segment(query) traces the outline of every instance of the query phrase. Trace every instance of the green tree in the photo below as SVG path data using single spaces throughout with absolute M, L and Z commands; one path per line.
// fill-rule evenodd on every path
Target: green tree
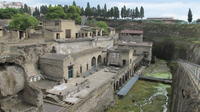
M 115 13 L 114 11 L 114 7 L 112 7 L 108 12 L 108 16 L 110 17 L 114 17 L 114 13 Z
M 19 30 L 25 31 L 26 30 L 29 28 L 33 28 L 37 26 L 38 24 L 38 20 L 34 17 L 27 14 L 15 14 L 17 15 L 13 16 L 12 20 L 9 25 L 9 27 L 10 29 Z
M 107 16 L 107 6 L 108 5 L 104 4 L 103 15 L 104 18 L 108 17 Z
M 140 12 L 140 18 L 144 18 L 144 9 L 141 5 Z
M 40 16 L 40 12 L 38 8 L 36 6 L 34 13 L 33 11 L 33 16 L 37 18 L 41 17 Z
M 113 15 L 115 19 L 119 18 L 119 11 L 118 7 L 115 6 L 114 9 Z
M 101 16 L 101 9 L 100 5 L 97 5 L 97 12 L 98 16 Z
M 76 2 L 74 0 L 72 5 L 75 6 L 76 6 Z
M 92 10 L 91 10 L 89 2 L 88 1 L 87 6 L 85 10 L 85 15 L 87 16 L 91 16 L 92 14 Z
M 132 19 L 135 19 L 136 17 L 135 9 L 132 9 Z
M 81 16 L 85 15 L 85 11 L 83 7 L 81 9 Z
M 13 16 L 19 13 L 22 13 L 21 9 L 10 8 L 6 8 L 4 9 L 0 9 L 0 19 L 11 19 L 12 17 Z
M 31 15 L 31 8 L 26 4 L 24 4 L 24 7 L 23 5 L 22 10 L 23 12 Z
M 135 17 L 138 18 L 140 17 L 140 13 L 138 7 L 136 7 L 135 12 Z
M 40 8 L 40 13 L 44 15 L 46 15 L 46 14 L 48 11 L 48 7 L 46 5 L 42 5 Z
M 191 9 L 189 9 L 188 14 L 188 22 L 191 23 L 193 19 L 193 17 Z
M 48 12 L 46 13 L 45 18 L 50 19 L 67 19 L 68 18 L 66 14 L 67 13 L 65 13 L 63 8 L 58 6 L 54 6 L 56 7 L 50 7 L 48 8 Z
M 106 22 L 102 21 L 98 21 L 96 24 L 97 27 L 102 28 L 104 33 L 108 33 L 108 26 Z
M 126 6 L 124 5 L 121 10 L 121 17 L 124 18 L 126 17 Z
M 67 19 L 70 19 L 75 20 L 76 23 L 79 24 L 81 23 L 81 15 L 80 17 L 81 13 L 81 9 L 78 7 L 74 5 L 70 6 L 69 6 L 68 10 L 66 14 L 67 14 Z
M 97 17 L 98 16 L 97 9 L 94 7 L 92 7 L 92 16 Z

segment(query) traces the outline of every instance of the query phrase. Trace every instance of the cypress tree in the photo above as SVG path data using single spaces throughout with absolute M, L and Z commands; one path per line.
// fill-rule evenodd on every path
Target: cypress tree
M 107 16 L 107 5 L 106 4 L 104 5 L 103 14 L 104 18 L 108 17 Z
M 191 9 L 189 9 L 188 14 L 188 22 L 191 23 L 193 19 L 193 17 Z
M 85 15 L 87 16 L 91 16 L 92 14 L 92 10 L 91 10 L 89 2 L 88 1 L 87 6 L 85 10 Z
M 101 9 L 100 5 L 97 5 L 97 15 L 100 16 L 101 16 Z
M 135 17 L 138 18 L 140 17 L 140 13 L 138 7 L 136 7 L 135 12 Z
M 40 12 L 38 8 L 36 6 L 34 13 L 33 11 L 33 16 L 37 18 L 41 17 L 40 16 Z
M 83 6 L 81 9 L 81 16 L 85 15 L 85 12 Z
M 132 9 L 132 19 L 135 19 L 136 17 L 135 9 Z
M 140 12 L 140 18 L 143 18 L 144 16 L 144 9 L 141 5 Z
M 121 11 L 121 18 L 124 18 L 124 8 L 122 6 Z
M 119 11 L 118 7 L 115 6 L 114 9 L 113 15 L 115 19 L 119 18 Z
M 72 5 L 75 6 L 76 6 L 76 2 L 74 0 Z

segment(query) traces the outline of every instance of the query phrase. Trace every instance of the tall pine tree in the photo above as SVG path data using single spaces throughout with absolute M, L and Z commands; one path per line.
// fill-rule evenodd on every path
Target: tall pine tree
M 97 15 L 100 16 L 101 16 L 101 9 L 100 5 L 97 5 Z
M 76 2 L 74 0 L 72 5 L 75 6 L 76 6 Z
M 188 22 L 191 23 L 193 19 L 193 17 L 191 9 L 189 9 L 188 14 Z
M 141 19 L 144 18 L 144 10 L 143 6 L 141 6 L 140 11 L 140 17 Z
M 132 9 L 132 19 L 135 19 L 136 17 L 135 9 Z
M 107 16 L 107 5 L 105 3 L 103 11 L 103 17 L 106 18 Z
M 92 8 L 91 10 L 90 5 L 88 1 L 87 6 L 85 10 L 85 15 L 88 16 L 92 16 Z
M 40 12 L 38 8 L 36 6 L 34 13 L 33 11 L 33 16 L 37 18 L 41 17 L 40 16 Z
M 140 17 L 140 13 L 138 7 L 136 7 L 135 12 L 135 17 L 138 18 Z

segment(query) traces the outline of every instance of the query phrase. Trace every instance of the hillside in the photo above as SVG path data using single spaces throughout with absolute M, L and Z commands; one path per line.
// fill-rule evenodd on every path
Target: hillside
M 153 51 L 153 55 L 159 58 L 170 60 L 179 58 L 186 59 L 192 59 L 191 56 L 192 54 L 191 49 L 196 49 L 192 46 L 198 46 L 195 44 L 200 44 L 200 25 L 198 24 L 172 24 L 156 23 L 152 23 L 144 21 L 124 21 L 126 20 L 121 21 L 115 20 L 116 21 L 107 20 L 106 22 L 112 27 L 116 28 L 117 32 L 118 32 L 123 29 L 129 29 L 144 30 L 144 39 L 147 41 L 153 41 L 154 43 Z M 190 53 L 190 56 L 187 54 Z

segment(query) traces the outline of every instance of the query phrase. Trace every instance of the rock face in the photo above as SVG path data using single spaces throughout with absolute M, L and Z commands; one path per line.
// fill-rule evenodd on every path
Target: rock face
M 0 67 L 1 68 L 0 73 L 0 97 L 5 97 L 10 95 L 14 95 L 20 91 L 24 88 L 24 82 L 25 82 L 23 69 L 17 66 L 2 66 L 4 67 Z
M 33 85 L 29 85 L 31 84 L 27 85 L 26 85 L 24 89 L 21 97 L 22 97 L 23 102 L 24 102 L 33 106 L 37 107 L 41 107 L 43 104 L 43 95 L 41 90 L 37 88 Z
M 193 44 L 195 45 L 191 45 L 190 49 L 188 51 L 187 56 L 188 54 L 187 58 L 188 60 L 194 63 L 199 64 L 200 64 L 200 44 Z
M 200 110 L 200 96 L 198 87 L 194 82 L 190 75 L 187 71 L 182 65 L 178 64 L 178 67 L 176 72 L 173 76 L 173 80 L 172 89 L 173 87 L 172 95 L 173 93 L 172 100 L 172 105 L 171 112 L 199 112 Z

